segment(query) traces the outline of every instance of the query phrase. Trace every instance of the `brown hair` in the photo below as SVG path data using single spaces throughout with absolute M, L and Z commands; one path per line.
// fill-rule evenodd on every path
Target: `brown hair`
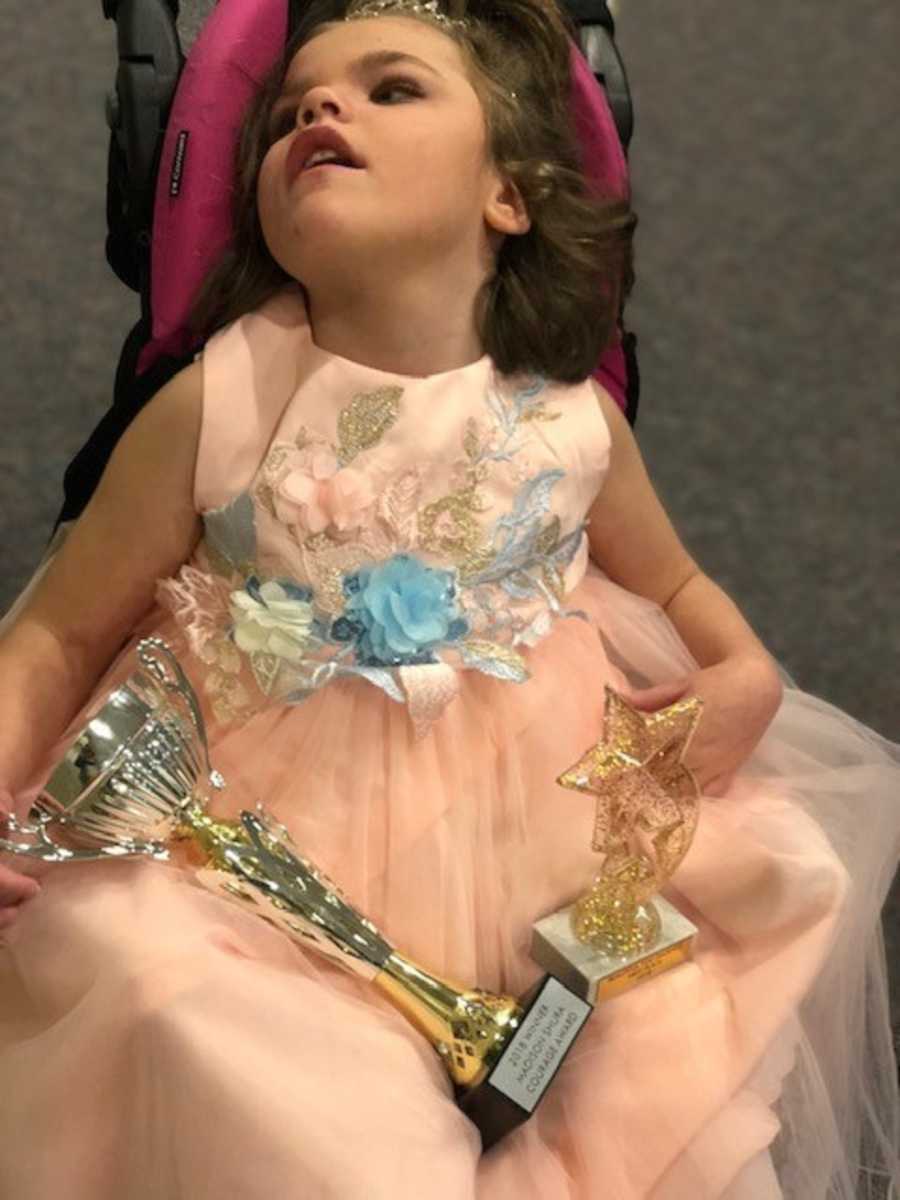
M 527 233 L 506 236 L 498 252 L 495 273 L 485 281 L 476 300 L 476 325 L 481 344 L 501 374 L 536 373 L 557 382 L 580 383 L 592 373 L 603 351 L 614 340 L 619 312 L 634 283 L 632 237 L 637 220 L 627 199 L 599 196 L 584 175 L 570 106 L 569 38 L 578 45 L 578 27 L 550 0 L 451 0 L 446 9 L 451 17 L 467 18 L 468 29 L 450 34 L 460 45 L 484 113 L 490 150 L 498 170 L 517 185 L 532 223 Z M 310 0 L 285 50 L 248 107 L 236 147 L 233 201 L 233 242 L 198 289 L 189 318 L 190 329 L 201 340 L 263 303 L 293 278 L 273 259 L 264 241 L 256 206 L 256 178 L 272 140 L 268 117 L 294 55 L 322 22 L 339 20 L 355 6 L 352 0 Z

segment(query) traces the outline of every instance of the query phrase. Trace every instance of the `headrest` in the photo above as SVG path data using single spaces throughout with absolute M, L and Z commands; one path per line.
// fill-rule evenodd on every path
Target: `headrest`
M 184 357 L 198 346 L 186 327 L 190 306 L 202 282 L 231 239 L 230 201 L 234 151 L 244 113 L 265 76 L 284 49 L 288 26 L 288 0 L 218 0 L 188 55 L 171 108 L 158 171 L 154 209 L 151 279 L 152 336 L 138 356 L 137 373 L 142 374 L 162 355 Z M 587 178 L 607 195 L 628 195 L 627 167 L 611 111 L 604 92 L 579 49 L 571 43 L 571 103 Z M 626 371 L 622 349 L 618 344 L 605 352 L 593 374 L 625 409 Z

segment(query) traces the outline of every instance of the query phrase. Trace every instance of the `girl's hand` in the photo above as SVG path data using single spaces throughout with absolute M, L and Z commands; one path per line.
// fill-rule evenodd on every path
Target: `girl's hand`
M 752 753 L 779 709 L 783 694 L 783 686 L 773 663 L 757 657 L 729 659 L 666 684 L 625 693 L 625 699 L 639 710 L 651 712 L 664 708 L 680 699 L 697 696 L 705 702 L 702 714 L 684 758 L 684 765 L 693 772 L 703 795 L 718 797 L 725 795 L 739 767 Z
M 22 904 L 36 895 L 40 890 L 40 885 L 35 879 L 22 874 L 0 863 L 0 933 L 11 927 L 17 918 Z M 4 789 L 0 788 L 0 837 L 6 833 L 6 817 L 13 809 L 12 796 Z
M 22 875 L 0 864 L 0 933 L 10 928 L 18 917 L 22 904 L 37 895 L 41 887 L 33 878 Z

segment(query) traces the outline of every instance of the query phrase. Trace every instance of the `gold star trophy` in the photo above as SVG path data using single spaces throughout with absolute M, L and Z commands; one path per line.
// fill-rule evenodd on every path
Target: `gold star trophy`
M 694 696 L 650 714 L 641 713 L 607 684 L 603 738 L 556 780 L 561 786 L 595 795 L 597 802 L 592 849 L 603 857 L 590 889 L 572 905 L 537 922 L 533 928 L 532 958 L 589 1003 L 613 996 L 690 958 L 697 927 L 658 892 L 682 861 L 694 837 L 699 811 L 699 786 L 683 759 L 701 716 L 704 701 Z

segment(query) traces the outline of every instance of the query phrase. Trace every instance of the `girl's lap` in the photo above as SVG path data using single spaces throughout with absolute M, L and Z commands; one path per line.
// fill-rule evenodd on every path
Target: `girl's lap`
M 265 923 L 188 883 L 177 870 L 157 864 L 115 863 L 58 868 L 0 952 L 0 1055 L 5 1083 L 30 1103 L 0 1131 L 0 1161 L 25 1161 L 10 1148 L 23 1144 L 49 1154 L 55 1122 L 82 1129 L 87 1145 L 96 1143 L 97 1129 L 129 1119 L 130 1150 L 110 1147 L 110 1167 L 131 1181 L 152 1176 L 160 1104 L 166 1107 L 167 1153 L 194 1188 L 224 1187 L 228 1195 L 254 1162 L 250 1195 L 262 1195 L 261 1182 L 280 1191 L 299 1170 L 310 1186 L 305 1194 L 389 1196 L 412 1189 L 453 1200 L 474 1194 L 474 1174 L 480 1147 L 476 1133 L 455 1105 L 445 1072 L 431 1046 L 365 984 L 306 954 Z M 47 1195 L 56 1183 L 51 1176 L 23 1196 Z M 44 1115 L 39 1131 L 25 1117 L 37 1104 Z M 394 1149 L 403 1144 L 403 1162 L 396 1163 Z

